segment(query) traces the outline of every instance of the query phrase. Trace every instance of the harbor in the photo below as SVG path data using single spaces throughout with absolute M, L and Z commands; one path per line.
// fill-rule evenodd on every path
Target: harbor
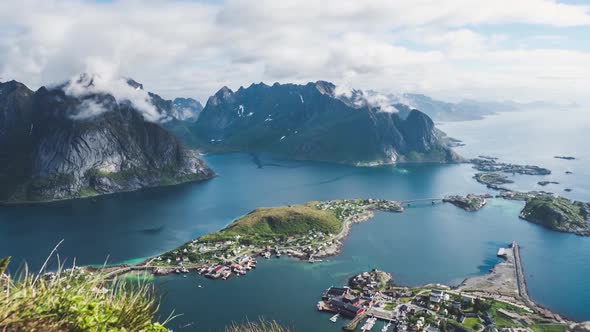
M 538 306 L 529 299 L 526 289 L 518 242 L 514 241 L 507 247 L 498 248 L 497 255 L 504 260 L 497 264 L 487 275 L 469 278 L 456 287 L 437 284 L 430 284 L 414 288 L 395 286 L 391 274 L 377 270 L 362 273 L 350 278 L 345 286 L 327 288 L 317 306 L 318 311 L 332 313 L 330 320 L 334 323 L 340 318 L 347 320 L 342 327 L 345 331 L 353 331 L 359 328 L 363 331 L 372 331 L 379 321 L 383 322 L 382 331 L 423 331 L 434 332 L 445 331 L 452 327 L 456 331 L 483 331 L 496 332 L 514 328 L 531 329 L 550 324 L 564 328 L 567 320 Z

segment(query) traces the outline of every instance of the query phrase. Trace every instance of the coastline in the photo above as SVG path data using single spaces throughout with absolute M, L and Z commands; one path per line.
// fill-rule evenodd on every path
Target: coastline
M 198 179 L 194 179 L 172 183 L 166 183 L 155 185 L 151 185 L 145 186 L 135 189 L 124 190 L 102 193 L 91 195 L 85 195 L 74 197 L 69 197 L 38 200 L 0 200 L 0 206 L 15 206 L 38 205 L 69 201 L 83 200 L 112 195 L 128 193 L 159 188 L 172 187 L 185 184 L 204 182 L 213 179 L 219 175 L 214 172 L 211 176 Z
M 350 319 L 342 326 L 344 330 L 353 331 L 364 321 L 363 330 L 370 329 L 378 319 L 405 332 L 409 326 L 419 330 L 430 327 L 438 328 L 450 325 L 461 331 L 494 331 L 514 328 L 515 330 L 540 331 L 541 326 L 548 325 L 559 326 L 561 331 L 575 323 L 562 317 L 528 299 L 518 245 L 514 240 L 508 248 L 499 248 L 497 255 L 505 259 L 498 263 L 486 274 L 467 278 L 459 285 L 452 287 L 443 284 L 433 283 L 409 287 L 395 284 L 391 273 L 374 269 L 360 273 L 348 278 L 348 282 L 341 287 L 331 286 L 325 290 L 316 306 L 318 311 L 324 312 L 334 315 L 330 319 L 334 324 L 339 318 Z
M 508 258 L 498 263 L 486 274 L 467 278 L 459 285 L 449 289 L 453 291 L 471 293 L 486 298 L 491 298 L 523 308 L 527 308 L 544 319 L 568 323 L 575 321 L 563 317 L 540 305 L 531 300 L 525 301 L 518 293 L 515 260 Z M 115 277 L 125 274 L 145 271 L 156 276 L 161 276 L 176 273 L 189 273 L 189 271 L 198 271 L 199 264 L 191 265 L 183 265 L 187 272 L 179 271 L 179 267 L 166 267 L 151 265 L 157 257 L 152 257 L 134 265 L 124 264 L 108 266 L 103 269 L 92 268 L 93 271 L 101 270 Z M 341 231 L 330 239 L 335 242 L 330 251 L 326 249 L 324 254 L 315 256 L 317 258 L 329 257 L 338 255 L 343 246 L 342 242 L 350 233 L 353 224 L 365 222 L 372 218 L 376 209 L 367 209 L 360 214 L 344 219 Z M 299 261 L 305 261 L 307 257 L 290 256 Z M 482 282 L 490 285 L 481 285 Z

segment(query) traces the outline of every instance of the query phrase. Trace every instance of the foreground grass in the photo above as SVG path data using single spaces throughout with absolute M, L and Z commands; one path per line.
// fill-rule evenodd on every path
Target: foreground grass
M 276 322 L 272 321 L 267 321 L 263 319 L 258 320 L 260 321 L 254 322 L 250 322 L 242 324 L 233 324 L 225 328 L 225 332 L 290 332 L 290 330 L 280 325 Z
M 3 277 L 0 281 L 0 332 L 33 331 L 63 332 L 68 331 L 84 332 L 103 331 L 107 332 L 126 331 L 159 332 L 167 331 L 164 325 L 155 321 L 158 305 L 151 285 L 144 282 L 131 282 L 127 280 L 107 280 L 104 274 L 90 274 L 77 269 L 69 270 L 60 269 L 53 277 L 47 277 L 29 272 L 26 270 L 12 279 Z M 6 267 L 8 259 L 0 260 L 0 276 Z
M 0 332 L 134 332 L 165 332 L 169 330 L 164 326 L 171 318 L 162 323 L 157 322 L 158 301 L 150 283 L 144 280 L 127 278 L 108 280 L 104 274 L 98 273 L 93 274 L 77 269 L 64 270 L 58 268 L 58 272 L 51 276 L 31 273 L 26 270 L 14 279 L 3 274 L 7 268 L 10 258 L 0 259 Z M 225 332 L 289 332 L 290 330 L 281 326 L 277 322 L 260 319 L 259 321 L 240 324 L 233 324 L 225 328 Z

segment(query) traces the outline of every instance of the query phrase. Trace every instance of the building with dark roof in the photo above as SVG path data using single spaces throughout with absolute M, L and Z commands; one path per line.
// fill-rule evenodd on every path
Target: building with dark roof
M 342 301 L 333 299 L 329 301 L 329 303 L 333 308 L 337 310 L 339 314 L 346 317 L 353 318 L 365 311 L 364 310 L 364 309 L 349 303 L 346 303 Z

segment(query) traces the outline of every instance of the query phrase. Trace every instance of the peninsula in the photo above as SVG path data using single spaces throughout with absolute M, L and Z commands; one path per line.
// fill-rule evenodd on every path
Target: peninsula
M 225 279 L 246 274 L 256 267 L 257 257 L 268 259 L 284 255 L 311 263 L 319 262 L 326 257 L 337 255 L 341 250 L 342 242 L 350 232 L 352 224 L 366 221 L 374 216 L 375 211 L 403 213 L 404 207 L 418 202 L 449 203 L 467 211 L 476 211 L 484 207 L 492 194 L 479 195 L 470 194 L 465 196 L 447 196 L 443 198 L 435 198 L 404 201 L 395 201 L 379 199 L 352 199 L 308 202 L 300 205 L 291 205 L 256 209 L 234 221 L 222 230 L 201 236 L 174 249 L 133 266 L 125 265 L 110 266 L 103 269 L 114 276 L 135 271 L 149 271 L 156 275 L 164 275 L 172 273 L 187 273 L 192 269 L 207 277 L 215 279 Z M 526 205 L 520 214 L 521 218 L 556 231 L 574 233 L 580 235 L 590 235 L 590 225 L 586 222 L 590 209 L 590 204 L 572 201 L 544 192 L 514 192 L 505 190 L 499 193 L 494 198 L 525 201 Z
M 359 199 L 355 200 L 336 200 L 324 202 L 310 202 L 300 205 L 292 205 L 268 208 L 258 208 L 236 220 L 220 231 L 202 236 L 151 260 L 144 265 L 152 266 L 155 274 L 179 273 L 186 272 L 190 269 L 196 269 L 207 277 L 226 279 L 232 275 L 243 275 L 256 266 L 256 256 L 268 258 L 272 256 L 279 257 L 283 254 L 313 263 L 318 261 L 322 258 L 338 254 L 342 245 L 342 241 L 348 234 L 353 223 L 360 223 L 373 217 L 374 211 L 403 212 L 402 204 L 396 201 L 368 199 Z

